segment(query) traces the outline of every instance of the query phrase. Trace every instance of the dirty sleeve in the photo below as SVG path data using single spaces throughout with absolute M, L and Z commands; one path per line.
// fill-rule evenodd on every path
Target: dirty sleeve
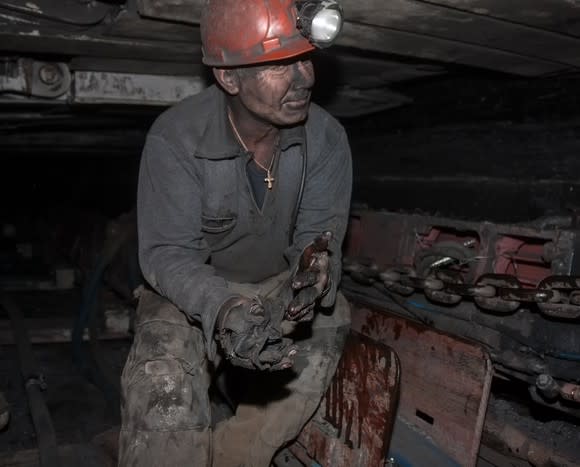
M 156 291 L 170 300 L 190 317 L 201 323 L 210 360 L 215 355 L 216 347 L 213 335 L 218 312 L 224 302 L 237 295 L 230 290 L 225 279 L 216 274 L 215 270 L 208 262 L 211 251 L 201 231 L 201 221 L 202 183 L 192 166 L 188 166 L 169 142 L 159 135 L 149 134 L 142 156 L 139 176 L 137 208 L 138 218 L 139 260 L 145 279 Z
M 349 215 L 352 185 L 352 164 L 350 147 L 344 129 L 336 123 L 331 128 L 334 133 L 321 138 L 307 131 L 307 172 L 303 196 L 300 204 L 292 243 L 285 254 L 294 269 L 304 249 L 322 232 L 330 231 L 334 234 L 329 246 L 331 265 L 331 288 L 322 301 L 322 306 L 329 307 L 333 305 L 336 297 L 337 288 L 340 282 L 342 258 L 341 249 L 345 236 Z

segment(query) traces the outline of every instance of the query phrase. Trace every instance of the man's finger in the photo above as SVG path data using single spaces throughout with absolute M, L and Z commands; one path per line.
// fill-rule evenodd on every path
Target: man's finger
M 314 250 L 314 251 L 318 252 L 322 252 L 327 250 L 328 249 L 328 245 L 332 238 L 332 233 L 328 231 L 327 231 L 316 237 L 313 242 Z
M 288 369 L 292 367 L 294 363 L 293 359 L 289 358 L 284 358 L 279 362 L 270 366 L 268 369 L 270 371 L 279 371 Z
M 297 347 L 294 345 L 290 345 L 290 341 L 284 338 L 284 342 L 276 345 L 267 346 L 259 355 L 259 361 L 261 365 L 271 370 L 276 369 L 284 369 L 292 366 L 294 358 L 297 353 Z
M 303 270 L 307 268 L 311 265 L 312 257 L 317 254 L 324 253 L 328 253 L 328 245 L 332 236 L 331 232 L 325 232 L 314 239 L 312 243 L 307 246 L 303 252 L 300 261 L 300 270 Z
M 304 308 L 298 312 L 298 314 L 291 318 L 291 321 L 298 322 L 305 322 L 312 321 L 314 318 L 314 305 L 309 305 Z M 290 319 L 289 317 L 286 318 Z
M 296 296 L 290 303 L 287 310 L 287 314 L 290 319 L 293 319 L 298 316 L 303 309 L 315 303 L 316 299 L 318 298 L 319 292 L 316 287 L 312 286 L 301 289 Z
M 305 322 L 312 321 L 314 318 L 314 307 L 312 304 L 311 306 L 304 308 L 300 313 L 295 319 L 296 322 Z
M 300 273 L 299 273 L 293 278 L 292 283 L 292 289 L 297 290 L 314 285 L 318 282 L 319 278 L 319 272 L 315 271 L 305 271 Z

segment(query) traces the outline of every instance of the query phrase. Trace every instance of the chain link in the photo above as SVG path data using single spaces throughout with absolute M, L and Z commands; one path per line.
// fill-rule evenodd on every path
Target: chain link
M 355 282 L 366 285 L 384 287 L 387 291 L 405 296 L 421 291 L 434 302 L 450 305 L 455 305 L 467 298 L 472 300 L 483 309 L 500 313 L 513 313 L 524 303 L 535 303 L 543 314 L 556 318 L 573 319 L 580 318 L 580 276 L 553 275 L 543 279 L 535 288 L 523 287 L 517 277 L 511 275 L 490 273 L 482 275 L 472 284 L 465 284 L 461 274 L 457 271 L 442 269 L 434 269 L 425 277 L 419 277 L 414 268 L 405 267 L 382 270 L 374 263 L 344 258 L 343 269 Z

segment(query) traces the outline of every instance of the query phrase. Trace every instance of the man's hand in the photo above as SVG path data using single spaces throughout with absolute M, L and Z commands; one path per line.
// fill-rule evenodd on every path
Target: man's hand
M 313 312 L 315 303 L 325 295 L 330 288 L 330 262 L 328 252 L 328 245 L 332 237 L 332 232 L 325 232 L 314 239 L 314 241 L 305 248 L 300 259 L 298 269 L 295 275 L 292 279 L 291 286 L 293 291 L 297 292 L 295 296 L 290 303 L 286 312 L 286 319 L 297 321 L 305 321 L 313 319 Z
M 238 297 L 227 301 L 219 312 L 217 324 L 217 338 L 228 360 L 234 365 L 249 369 L 274 371 L 290 368 L 293 364 L 293 358 L 297 351 L 290 339 L 283 338 L 280 325 L 284 314 L 284 307 L 279 300 L 268 298 L 263 299 L 257 298 Z

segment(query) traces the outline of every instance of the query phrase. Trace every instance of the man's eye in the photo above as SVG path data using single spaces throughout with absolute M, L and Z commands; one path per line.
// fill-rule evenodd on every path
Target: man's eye
M 281 73 L 286 71 L 287 67 L 286 65 L 273 65 L 269 67 L 269 71 L 276 73 Z

